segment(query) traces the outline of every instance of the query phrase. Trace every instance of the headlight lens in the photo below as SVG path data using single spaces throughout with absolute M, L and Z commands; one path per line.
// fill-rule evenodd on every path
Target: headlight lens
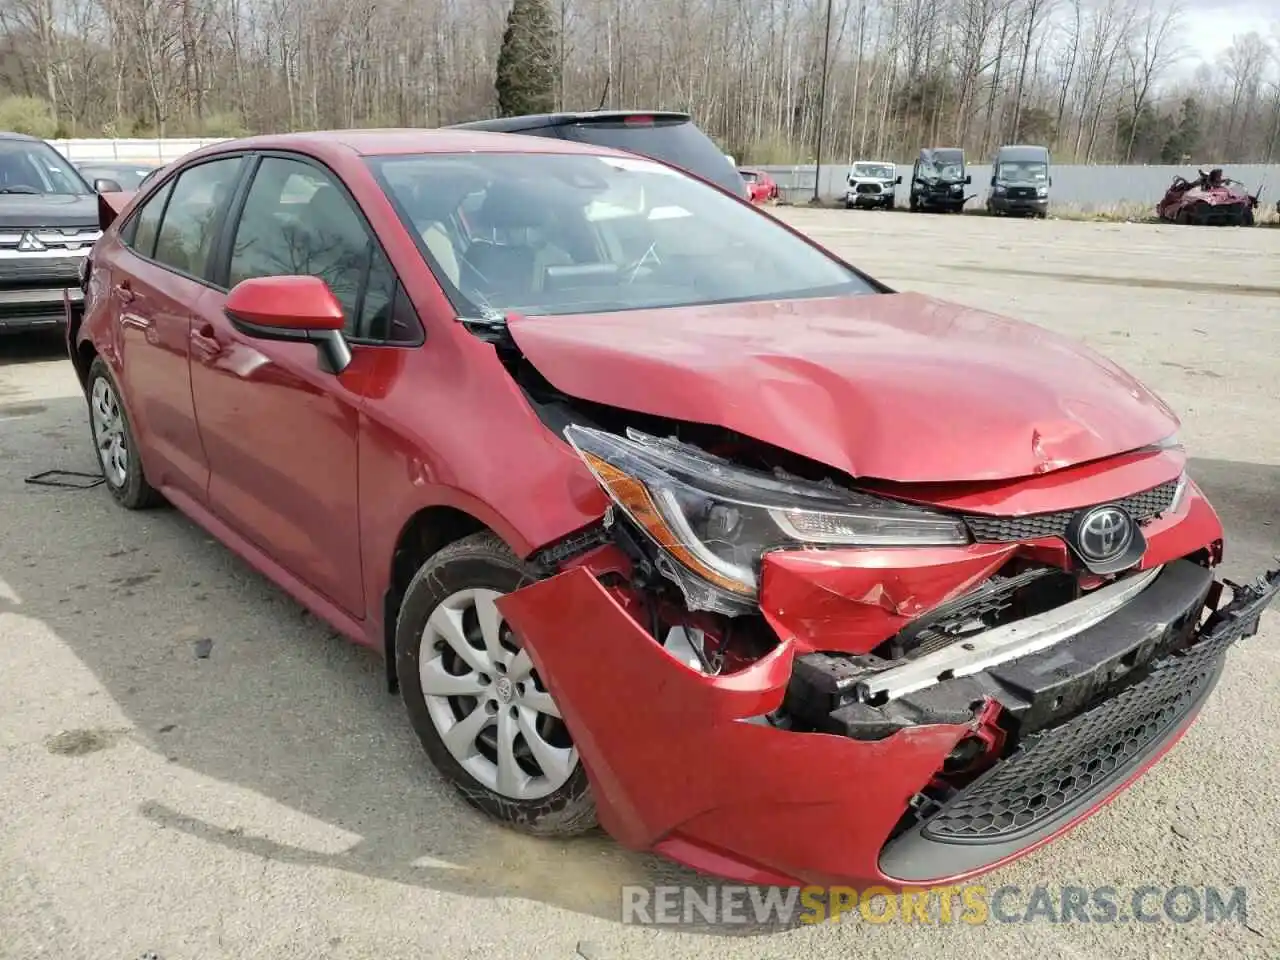
M 952 545 L 970 542 L 967 530 L 961 521 L 932 511 L 847 490 L 835 485 L 774 476 L 740 467 L 688 445 L 629 430 L 626 438 L 592 428 L 570 425 L 564 435 L 620 509 L 681 569 L 666 565 L 664 572 L 681 586 L 692 603 L 691 588 L 704 591 L 707 584 L 741 601 L 755 599 L 760 558 L 769 550 L 810 546 L 893 546 Z M 700 583 L 689 583 L 688 574 L 694 575 Z
M 1040 197 L 1048 197 L 1048 188 L 1045 186 L 1041 186 L 1037 188 L 1037 195 Z
M 999 184 L 994 187 L 993 192 L 996 195 L 1004 195 L 1007 191 L 1007 186 Z

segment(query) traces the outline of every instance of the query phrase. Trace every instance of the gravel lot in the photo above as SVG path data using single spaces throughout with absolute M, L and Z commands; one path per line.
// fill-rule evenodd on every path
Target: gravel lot
M 1248 925 L 1030 923 L 936 929 L 853 920 L 786 931 L 661 931 L 619 924 L 619 885 L 691 876 L 595 837 L 567 845 L 528 841 L 483 822 L 451 797 L 428 766 L 373 656 L 344 643 L 172 510 L 138 516 L 115 508 L 104 490 L 60 490 L 26 485 L 23 478 L 47 469 L 95 469 L 82 400 L 56 339 L 0 340 L 0 811 L 0 957 L 131 960 L 152 951 L 164 960 L 227 957 L 450 958 L 845 958 L 863 956 L 1102 958 L 1276 956 L 1280 949 L 1280 654 L 1280 617 L 1269 613 L 1259 634 L 1232 654 L 1226 675 L 1189 736 L 1137 786 L 1068 837 L 987 879 L 990 885 L 1246 885 Z M 1180 228 L 779 208 L 778 213 L 891 284 L 1018 316 L 1081 337 L 1139 375 L 1181 411 L 1195 470 L 1229 527 L 1228 574 L 1249 575 L 1280 550 L 1280 231 Z

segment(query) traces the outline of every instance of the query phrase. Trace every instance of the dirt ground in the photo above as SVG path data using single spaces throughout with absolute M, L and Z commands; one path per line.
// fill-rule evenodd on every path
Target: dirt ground
M 115 508 L 105 491 L 40 488 L 23 479 L 46 469 L 95 469 L 83 402 L 56 339 L 0 340 L 0 940 L 0 957 L 114 960 L 243 957 L 425 958 L 846 958 L 858 956 L 1101 958 L 1276 956 L 1280 951 L 1280 615 L 1269 613 L 1259 634 L 1232 653 L 1224 678 L 1188 736 L 1135 787 L 1073 833 L 984 881 L 989 885 L 1246 886 L 1248 923 L 999 923 L 941 928 L 845 921 L 786 930 L 658 930 L 619 923 L 621 884 L 707 881 L 594 836 L 571 844 L 528 841 L 486 823 L 455 800 L 428 766 L 373 656 L 342 641 L 172 510 L 137 516 Z M 1280 231 L 1014 220 L 779 208 L 776 212 L 889 284 L 1020 317 L 1081 338 L 1139 376 L 1181 412 L 1195 472 L 1227 523 L 1229 576 L 1250 575 L 1280 550 Z M 839 829 L 839 824 L 795 823 L 795 830 Z

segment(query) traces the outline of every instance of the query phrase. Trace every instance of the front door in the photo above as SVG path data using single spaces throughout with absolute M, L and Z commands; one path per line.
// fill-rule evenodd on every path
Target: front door
M 352 344 L 353 364 L 338 377 L 321 370 L 312 344 L 254 339 L 238 332 L 223 313 L 225 293 L 206 300 L 192 332 L 192 388 L 201 436 L 210 467 L 208 502 L 218 517 L 301 580 L 358 619 L 366 614 L 359 534 L 358 467 L 361 396 L 349 388 L 378 347 Z M 301 159 L 267 156 L 260 161 L 233 230 L 224 286 L 228 289 L 251 277 L 306 274 L 324 278 L 347 312 L 349 332 L 363 314 L 386 309 L 394 298 L 395 280 L 353 204 L 330 173 Z

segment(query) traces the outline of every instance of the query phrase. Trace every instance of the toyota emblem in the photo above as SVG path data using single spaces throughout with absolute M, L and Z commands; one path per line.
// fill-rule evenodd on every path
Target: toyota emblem
M 1102 506 L 1094 509 L 1081 518 L 1077 527 L 1076 546 L 1084 560 L 1096 563 L 1109 561 L 1122 555 L 1132 544 L 1135 532 L 1133 521 L 1125 511 L 1115 506 Z

